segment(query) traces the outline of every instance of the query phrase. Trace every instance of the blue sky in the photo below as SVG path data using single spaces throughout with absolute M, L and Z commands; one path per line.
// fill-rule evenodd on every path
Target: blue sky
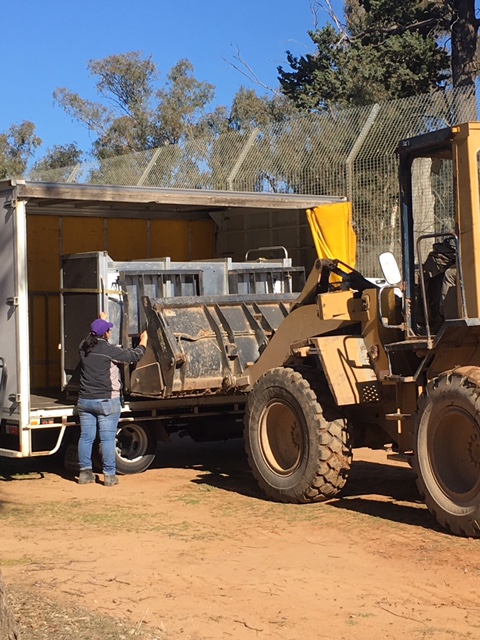
M 85 128 L 75 122 L 53 103 L 52 93 L 56 87 L 65 86 L 86 98 L 96 100 L 94 80 L 87 72 L 87 61 L 114 54 L 140 50 L 145 56 L 152 55 L 160 71 L 160 81 L 164 80 L 169 70 L 179 59 L 188 58 L 194 66 L 196 78 L 216 85 L 216 103 L 230 105 L 235 92 L 243 85 L 261 90 L 232 67 L 224 58 L 233 62 L 238 50 L 265 85 L 276 86 L 276 67 L 285 63 L 287 49 L 299 56 L 308 51 L 311 44 L 307 32 L 314 24 L 309 0 L 84 0 L 80 2 L 68 0 L 19 0 L 13 5 L 5 0 L 1 1 L 4 18 L 0 48 L 2 64 L 2 96 L 0 112 L 0 131 L 24 120 L 30 120 L 36 124 L 36 133 L 44 142 L 36 156 L 41 156 L 50 146 L 76 141 L 83 150 L 90 148 L 91 140 Z M 335 0 L 334 4 L 340 17 L 343 2 Z M 322 24 L 327 21 L 326 12 L 319 12 L 318 17 Z

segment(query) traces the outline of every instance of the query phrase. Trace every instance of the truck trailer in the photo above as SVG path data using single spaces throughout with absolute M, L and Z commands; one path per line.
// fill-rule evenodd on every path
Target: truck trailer
M 231 294 L 251 296 L 280 308 L 281 317 L 287 313 L 300 272 L 317 256 L 305 211 L 318 207 L 326 211 L 350 213 L 345 198 L 88 185 L 58 184 L 9 180 L 0 182 L 0 209 L 3 213 L 0 231 L 1 297 L 3 310 L 0 316 L 0 456 L 21 457 L 52 455 L 61 451 L 70 465 L 74 464 L 75 448 L 66 446 L 78 436 L 78 419 L 75 408 L 79 341 L 88 333 L 89 323 L 101 311 L 108 311 L 116 326 L 114 340 L 127 346 L 135 344 L 144 314 L 140 293 L 153 297 L 200 297 Z M 154 458 L 158 441 L 167 439 L 169 431 L 183 429 L 197 439 L 238 435 L 245 402 L 245 394 L 197 392 L 194 397 L 163 397 L 149 393 L 144 379 L 142 390 L 125 369 L 125 400 L 117 439 L 118 469 L 122 474 L 145 470 Z M 258 282 L 249 288 L 248 264 L 256 270 Z M 123 323 L 124 300 L 129 302 L 130 321 Z M 276 245 L 280 249 L 253 251 L 262 245 Z M 143 366 L 143 378 L 154 369 Z M 136 395 L 130 393 L 130 383 L 136 385 Z M 120 274 L 124 293 L 117 288 Z

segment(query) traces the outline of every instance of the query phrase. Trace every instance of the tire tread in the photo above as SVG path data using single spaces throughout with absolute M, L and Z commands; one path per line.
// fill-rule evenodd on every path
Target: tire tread
M 472 409 L 472 415 L 478 412 L 480 405 L 480 368 L 469 367 L 467 375 L 461 368 L 443 373 L 429 382 L 419 399 L 418 406 L 415 416 L 415 446 L 412 466 L 417 476 L 417 487 L 426 504 L 428 509 L 442 527 L 454 534 L 467 537 L 480 537 L 480 494 L 479 503 L 471 513 L 460 515 L 451 513 L 440 505 L 435 497 L 435 492 L 434 488 L 435 478 L 423 473 L 420 458 L 429 452 L 419 450 L 419 429 L 428 429 L 428 420 L 433 406 L 444 394 L 450 394 L 453 399 L 454 395 Z
M 342 417 L 334 402 L 322 373 L 314 369 L 304 368 L 295 370 L 290 368 L 278 368 L 269 371 L 258 381 L 251 393 L 247 405 L 245 420 L 245 439 L 247 446 L 247 457 L 253 474 L 260 487 L 268 497 L 276 501 L 300 503 L 323 501 L 334 497 L 345 486 L 351 462 L 351 450 L 349 434 Z M 276 381 L 300 397 L 309 414 L 309 425 L 315 424 L 316 450 L 314 454 L 317 462 L 315 472 L 288 492 L 274 486 L 265 479 L 258 467 L 249 442 L 249 427 L 252 416 L 258 410 L 257 397 L 258 389 L 263 389 L 266 384 L 272 384 Z

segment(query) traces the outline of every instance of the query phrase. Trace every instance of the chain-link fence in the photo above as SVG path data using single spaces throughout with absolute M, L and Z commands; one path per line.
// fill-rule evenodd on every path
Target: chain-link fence
M 354 222 L 358 238 L 357 267 L 365 273 L 372 276 L 378 273 L 377 254 L 387 249 L 399 253 L 398 166 L 395 150 L 400 140 L 457 123 L 477 119 L 478 108 L 474 91 L 456 89 L 391 101 L 360 108 L 334 109 L 324 113 L 299 117 L 267 129 L 255 128 L 246 132 L 233 131 L 217 136 L 212 135 L 141 152 L 54 170 L 33 173 L 28 177 L 33 180 L 174 188 L 289 193 L 336 196 L 347 196 L 353 204 Z

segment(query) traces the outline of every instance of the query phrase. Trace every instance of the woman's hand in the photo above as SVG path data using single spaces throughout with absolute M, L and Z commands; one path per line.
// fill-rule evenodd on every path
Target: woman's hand
M 147 331 L 145 331 L 140 334 L 140 340 L 139 345 L 140 345 L 146 348 L 148 341 L 148 336 Z

